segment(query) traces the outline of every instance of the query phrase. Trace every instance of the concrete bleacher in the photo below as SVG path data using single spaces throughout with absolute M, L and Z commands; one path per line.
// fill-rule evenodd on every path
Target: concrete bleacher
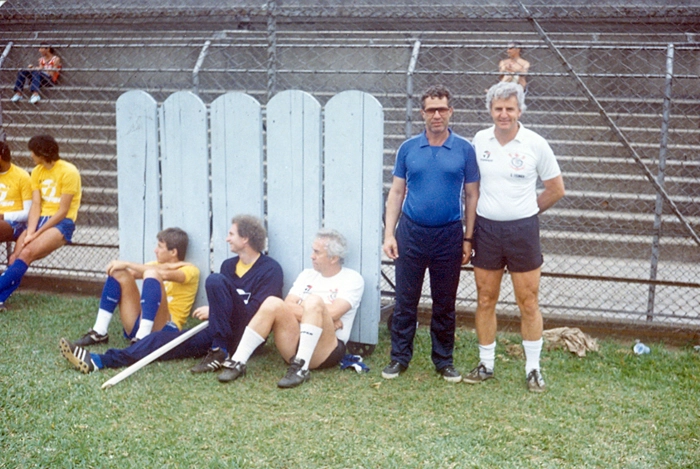
M 534 33 L 514 33 L 495 36 L 490 32 L 417 33 L 412 31 L 320 32 L 316 31 L 278 31 L 276 90 L 299 89 L 310 92 L 322 104 L 337 92 L 353 88 L 375 95 L 385 110 L 384 188 L 389 186 L 395 151 L 405 137 L 407 69 L 415 39 L 419 37 L 422 43 L 413 85 L 417 96 L 425 85 L 437 81 L 446 82 L 456 94 L 453 128 L 467 138 L 491 122 L 483 102 L 482 90 L 497 79 L 494 68 L 507 40 L 520 39 L 534 68 L 523 123 L 549 139 L 563 169 L 568 192 L 566 198 L 542 217 L 545 248 L 555 254 L 576 253 L 617 257 L 648 258 L 653 225 L 655 192 L 636 164 L 545 45 Z M 211 41 L 198 77 L 197 92 L 207 105 L 226 91 L 242 91 L 265 103 L 267 95 L 269 49 L 264 31 L 182 31 L 74 30 L 28 33 L 8 30 L 0 33 L 0 45 L 15 43 L 0 70 L 3 129 L 20 166 L 31 166 L 25 142 L 40 131 L 56 135 L 64 157 L 81 168 L 85 192 L 78 224 L 107 228 L 83 239 L 83 244 L 117 245 L 115 101 L 126 90 L 142 89 L 161 102 L 175 92 L 194 88 L 193 70 L 207 41 Z M 634 71 L 655 77 L 630 76 L 621 87 L 617 78 L 605 76 L 604 64 L 612 74 L 630 72 L 629 48 L 647 47 L 647 57 L 661 57 L 666 43 L 688 41 L 683 34 L 562 33 L 552 36 L 577 69 L 590 75 L 585 80 L 652 172 L 659 155 L 661 101 L 659 60 Z M 700 193 L 700 130 L 700 111 L 697 107 L 698 84 L 683 87 L 687 95 L 673 102 L 665 188 L 695 227 L 700 226 L 700 205 L 692 195 Z M 59 86 L 45 91 L 45 98 L 37 105 L 9 102 L 16 69 L 36 60 L 36 46 L 42 40 L 56 45 L 66 67 Z M 698 255 L 685 230 L 674 216 L 664 215 L 663 235 L 670 238 L 663 251 L 667 259 L 683 261 Z M 422 128 L 416 95 L 413 101 L 413 133 Z

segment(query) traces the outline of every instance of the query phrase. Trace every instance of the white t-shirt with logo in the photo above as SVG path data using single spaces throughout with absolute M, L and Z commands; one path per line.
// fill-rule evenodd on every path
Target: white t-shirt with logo
M 480 191 L 477 207 L 477 214 L 482 217 L 497 221 L 511 221 L 530 217 L 538 213 L 536 185 L 538 177 L 544 181 L 557 177 L 561 172 L 552 149 L 544 138 L 521 125 L 515 138 L 502 147 L 494 135 L 495 126 L 479 131 L 475 136 L 472 142 L 475 148 L 477 163 L 481 174 Z
M 342 299 L 348 302 L 352 307 L 340 319 L 344 326 L 336 331 L 336 338 L 346 344 L 350 335 L 354 319 L 364 291 L 364 280 L 359 273 L 351 269 L 343 267 L 340 272 L 331 277 L 323 277 L 320 272 L 313 269 L 306 269 L 301 272 L 290 289 L 289 294 L 297 296 L 303 299 L 310 294 L 320 296 L 326 304 L 331 304 L 337 299 Z

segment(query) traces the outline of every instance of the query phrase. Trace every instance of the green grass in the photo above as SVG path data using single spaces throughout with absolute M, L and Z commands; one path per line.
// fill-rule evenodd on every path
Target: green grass
M 600 352 L 581 359 L 563 351 L 544 352 L 543 369 L 549 390 L 545 395 L 529 394 L 524 387 L 524 360 L 507 354 L 505 344 L 519 342 L 518 335 L 499 335 L 495 379 L 477 386 L 445 383 L 437 377 L 431 365 L 429 332 L 421 327 L 416 338 L 415 356 L 408 371 L 396 380 L 384 381 L 379 374 L 388 361 L 389 336 L 382 324 L 379 343 L 373 355 L 366 360 L 372 372 L 362 375 L 336 369 L 313 372 L 311 382 L 293 390 L 279 390 L 275 384 L 287 369 L 272 346 L 250 361 L 248 376 L 224 386 L 211 374 L 192 376 L 188 370 L 197 360 L 154 363 L 107 391 L 100 390 L 101 384 L 120 370 L 110 370 L 84 375 L 73 370 L 57 350 L 60 337 L 77 338 L 92 325 L 97 299 L 26 293 L 14 295 L 10 310 L 0 316 L 0 468 L 148 468 L 542 468 L 692 468 L 700 466 L 700 355 L 691 349 L 672 349 L 653 343 L 651 355 L 635 356 L 629 344 L 603 340 Z M 477 362 L 476 337 L 472 331 L 459 330 L 454 363 L 464 374 Z M 110 325 L 111 346 L 124 347 L 118 319 Z

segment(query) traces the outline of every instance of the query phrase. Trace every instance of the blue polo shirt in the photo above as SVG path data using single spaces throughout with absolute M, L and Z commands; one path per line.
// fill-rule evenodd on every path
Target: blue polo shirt
M 405 141 L 398 150 L 393 175 L 406 180 L 408 190 L 402 208 L 403 213 L 416 223 L 425 226 L 441 226 L 461 219 L 463 211 L 462 199 L 464 184 L 480 181 L 480 177 L 474 149 L 469 141 L 449 130 L 449 136 L 441 147 L 431 147 L 424 132 Z

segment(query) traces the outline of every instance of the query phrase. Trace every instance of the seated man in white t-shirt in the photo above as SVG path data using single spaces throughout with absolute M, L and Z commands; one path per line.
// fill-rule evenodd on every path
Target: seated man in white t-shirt
M 335 230 L 319 230 L 313 243 L 311 259 L 314 269 L 306 269 L 298 276 L 286 298 L 267 297 L 247 326 L 236 352 L 224 363 L 222 372 L 218 378 L 220 382 L 233 381 L 246 373 L 246 364 L 251 355 L 266 339 L 270 333 L 274 332 L 276 347 L 289 366 L 287 373 L 277 384 L 282 388 L 295 387 L 310 379 L 310 369 L 328 368 L 337 365 L 345 354 L 346 343 L 349 338 L 353 323 L 364 289 L 364 281 L 359 272 L 343 267 L 347 248 L 345 238 Z

